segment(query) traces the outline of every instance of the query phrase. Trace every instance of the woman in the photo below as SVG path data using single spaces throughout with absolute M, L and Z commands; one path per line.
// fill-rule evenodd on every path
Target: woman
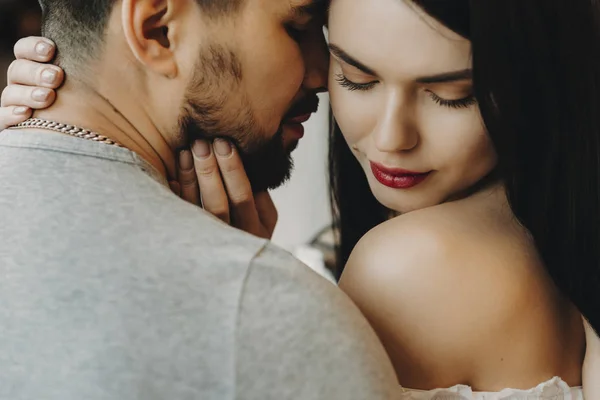
M 331 94 L 333 110 L 346 141 L 335 130 L 332 144 L 333 180 L 342 235 L 339 255 L 340 269 L 346 266 L 339 285 L 352 297 L 374 325 L 394 363 L 401 383 L 425 389 L 462 382 L 481 390 L 499 390 L 506 387 L 528 388 L 553 373 L 574 385 L 577 380 L 582 338 L 576 313 L 547 280 L 544 269 L 589 319 L 598 321 L 599 258 L 597 252 L 598 178 L 598 125 L 595 111 L 598 79 L 597 10 L 592 3 L 428 1 L 396 3 L 386 1 L 361 7 L 360 1 L 333 0 L 330 12 L 330 39 L 333 51 Z M 478 125 L 476 99 L 488 132 Z M 587 330 L 590 344 L 598 339 Z M 377 46 L 367 43 L 376 35 Z M 364 170 L 367 180 L 356 179 Z M 467 70 L 473 67 L 474 84 Z M 402 216 L 388 220 L 391 212 Z M 583 105 L 572 100 L 583 97 Z
M 525 152 L 518 140 L 551 131 L 550 143 L 559 139 L 565 128 L 564 121 L 577 121 L 576 116 L 585 116 L 591 122 L 576 127 L 588 138 L 599 129 L 594 116 L 585 114 L 578 108 L 558 108 L 569 101 L 554 98 L 568 89 L 593 97 L 592 90 L 577 84 L 596 82 L 591 62 L 587 75 L 571 76 L 558 68 L 552 78 L 570 78 L 568 82 L 557 79 L 547 82 L 535 74 L 543 68 L 534 61 L 545 61 L 566 45 L 536 35 L 567 35 L 560 28 L 575 20 L 593 32 L 592 5 L 581 2 L 559 14 L 557 6 L 539 2 L 492 1 L 469 5 L 469 1 L 333 0 L 330 8 L 331 82 L 332 107 L 346 141 L 337 129 L 333 138 L 333 177 L 342 232 L 341 261 L 348 261 L 340 283 L 370 320 L 387 349 L 403 386 L 426 390 L 468 384 L 475 390 L 499 391 L 505 388 L 526 389 L 540 385 L 528 393 L 538 399 L 558 390 L 567 398 L 580 396 L 580 390 L 567 387 L 580 385 L 584 342 L 580 313 L 558 292 L 545 270 L 597 328 L 597 317 L 593 315 L 594 291 L 579 276 L 598 277 L 598 260 L 588 247 L 581 246 L 581 264 L 575 272 L 563 256 L 588 240 L 585 219 L 574 219 L 579 225 L 569 226 L 566 217 L 578 217 L 578 211 L 597 212 L 598 203 L 586 204 L 586 194 L 565 179 L 540 185 L 541 173 L 567 157 L 540 146 L 545 153 L 537 157 L 533 151 Z M 517 110 L 514 105 L 526 89 L 524 82 L 552 93 L 534 105 L 524 101 Z M 405 390 L 401 396 L 427 399 L 442 393 Z M 583 211 L 560 202 L 564 185 L 572 201 L 587 206 Z M 455 387 L 449 391 L 470 398 L 482 398 L 466 387 Z M 548 231 L 543 219 L 551 210 L 559 231 Z M 523 392 L 507 391 L 484 398 L 510 398 Z M 599 54 L 573 51 L 572 62 Z M 555 111 L 545 122 L 535 119 L 541 112 Z M 525 11 L 539 11 L 523 14 L 537 22 L 514 20 Z M 588 176 L 580 173 L 581 181 L 593 182 L 595 170 Z M 563 234 L 569 241 L 549 240 Z M 528 124 L 530 120 L 541 124 L 542 130 Z M 529 74 L 521 76 L 519 68 L 527 67 Z M 600 149 L 591 146 L 591 160 Z M 515 220 L 515 214 L 534 237 Z M 499 78 L 498 69 L 511 79 Z M 547 380 L 559 375 L 563 380 Z
M 488 70 L 479 71 L 478 37 L 489 33 L 475 31 L 479 8 L 467 1 L 383 1 L 333 0 L 330 10 L 330 45 L 332 52 L 330 91 L 333 111 L 340 129 L 334 131 L 332 151 L 336 197 L 342 236 L 340 262 L 346 264 L 339 284 L 359 306 L 375 328 L 391 358 L 402 386 L 422 389 L 445 388 L 461 382 L 481 391 L 499 391 L 505 388 L 527 389 L 558 375 L 573 387 L 580 384 L 584 343 L 579 314 L 555 288 L 527 231 L 516 221 L 507 201 L 494 145 L 494 130 L 488 136 L 480 115 L 472 76 L 480 79 L 482 95 L 488 83 Z M 390 219 L 390 212 L 401 215 Z

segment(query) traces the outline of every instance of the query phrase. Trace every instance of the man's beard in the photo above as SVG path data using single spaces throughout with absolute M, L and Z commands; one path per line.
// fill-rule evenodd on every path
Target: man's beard
M 275 132 L 265 132 L 256 121 L 249 102 L 242 92 L 242 69 L 240 61 L 234 52 L 221 45 L 213 45 L 200 52 L 195 74 L 187 90 L 179 123 L 180 136 L 190 143 L 197 139 L 204 139 L 210 142 L 216 138 L 225 138 L 234 144 L 241 158 L 254 193 L 279 187 L 290 178 L 293 162 L 290 155 L 296 146 L 285 149 L 282 126 Z
M 181 133 L 191 141 L 202 139 L 211 141 L 215 138 L 225 138 L 235 145 L 243 164 L 254 193 L 277 188 L 289 180 L 293 167 L 293 161 L 290 153 L 295 149 L 296 145 L 291 148 L 285 148 L 283 138 L 283 131 L 281 126 L 273 137 L 268 140 L 264 139 L 267 135 L 252 130 L 254 125 L 242 123 L 235 128 L 222 126 L 220 129 L 218 122 L 195 118 L 186 114 L 181 121 Z M 196 108 L 190 101 L 189 107 Z
M 274 189 L 282 185 L 290 179 L 293 168 L 293 161 L 291 154 L 297 146 L 297 141 L 291 148 L 285 148 L 283 138 L 283 131 L 281 126 L 274 136 L 269 140 L 257 146 L 255 150 L 245 150 L 241 147 L 238 147 L 241 158 L 254 192 L 269 190 Z

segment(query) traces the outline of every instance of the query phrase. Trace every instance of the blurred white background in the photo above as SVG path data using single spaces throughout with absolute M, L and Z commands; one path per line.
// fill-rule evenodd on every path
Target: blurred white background
M 284 186 L 272 192 L 273 199 L 279 211 L 279 222 L 273 237 L 274 243 L 292 252 L 299 246 L 307 243 L 327 225 L 331 223 L 331 217 L 328 193 L 329 187 L 327 164 L 328 140 L 328 121 L 329 97 L 325 94 L 321 94 L 319 110 L 305 125 L 305 136 L 300 142 L 298 149 L 293 154 L 295 167 L 291 180 Z

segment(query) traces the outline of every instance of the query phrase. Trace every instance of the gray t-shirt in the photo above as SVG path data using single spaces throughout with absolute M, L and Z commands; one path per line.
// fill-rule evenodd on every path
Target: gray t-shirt
M 0 400 L 143 400 L 310 399 L 371 400 L 392 398 L 397 385 L 391 364 L 370 326 L 347 297 L 287 253 L 262 240 L 235 229 L 173 195 L 163 178 L 148 164 L 128 150 L 51 132 L 0 131 Z

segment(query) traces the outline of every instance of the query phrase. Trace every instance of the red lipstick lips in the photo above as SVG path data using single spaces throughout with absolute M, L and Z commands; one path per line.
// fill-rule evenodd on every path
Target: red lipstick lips
M 371 162 L 370 165 L 375 178 L 382 184 L 388 187 L 396 189 L 409 189 L 421 183 L 430 175 L 431 171 L 425 173 L 393 168 L 388 168 L 378 163 Z

